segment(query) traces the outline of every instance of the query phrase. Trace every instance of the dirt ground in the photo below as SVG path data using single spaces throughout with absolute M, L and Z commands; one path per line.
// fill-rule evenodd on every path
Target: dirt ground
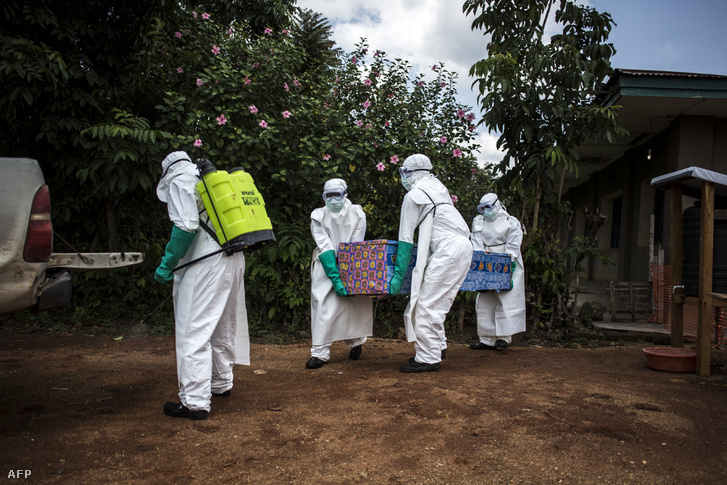
M 396 340 L 370 339 L 359 361 L 349 361 L 344 343 L 334 343 L 331 362 L 319 370 L 305 370 L 310 342 L 282 345 L 252 344 L 250 367 L 236 367 L 235 386 L 229 398 L 215 397 L 208 421 L 194 421 L 163 416 L 163 402 L 177 399 L 173 337 L 113 338 L 4 330 L 0 332 L 0 450 L 3 481 L 33 483 L 178 483 L 335 484 L 361 483 L 460 484 L 490 483 L 641 484 L 727 484 L 727 352 L 713 349 L 711 377 L 653 371 L 646 366 L 641 344 L 576 349 L 536 347 L 523 342 L 505 351 L 473 351 L 464 343 L 452 343 L 438 373 L 401 374 L 398 367 L 414 354 L 412 344 Z

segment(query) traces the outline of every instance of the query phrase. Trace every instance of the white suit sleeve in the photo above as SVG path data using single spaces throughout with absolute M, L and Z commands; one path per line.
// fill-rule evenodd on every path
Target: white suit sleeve
M 506 245 L 506 252 L 514 259 L 520 260 L 521 256 L 520 252 L 523 238 L 523 234 L 521 226 L 518 220 L 510 215 L 509 219 L 510 225 L 510 229 L 507 236 Z
M 484 252 L 485 248 L 483 241 L 482 234 L 484 227 L 484 219 L 480 214 L 473 219 L 471 234 L 470 238 L 473 245 L 473 250 Z
M 414 244 L 414 233 L 417 227 L 424 218 L 424 212 L 427 207 L 426 205 L 419 205 L 411 198 L 411 193 L 407 193 L 404 198 L 401 209 L 399 233 L 398 240 Z
M 169 191 L 169 199 L 167 205 L 170 220 L 179 228 L 187 232 L 192 232 L 199 229 L 199 216 L 197 200 L 198 193 L 195 185 L 187 183 L 183 180 L 176 179 L 170 184 Z
M 333 243 L 330 238 L 328 234 L 322 224 L 318 220 L 311 218 L 311 233 L 314 240 L 319 251 L 319 254 L 329 250 L 335 250 L 338 248 L 334 248 Z
M 366 216 L 363 210 L 360 206 L 353 206 L 354 212 L 358 218 L 358 222 L 352 234 L 350 242 L 356 242 L 363 241 L 365 236 L 366 228 Z

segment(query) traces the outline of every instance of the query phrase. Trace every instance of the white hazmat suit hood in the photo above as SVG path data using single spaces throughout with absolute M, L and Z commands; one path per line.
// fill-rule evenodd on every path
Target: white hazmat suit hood
M 189 155 L 184 151 L 175 151 L 166 156 L 161 164 L 162 168 L 162 174 L 158 183 L 156 191 L 159 200 L 165 203 L 169 202 L 169 189 L 171 181 L 176 177 L 183 174 L 191 175 L 196 177 L 199 173 L 197 166 L 192 161 Z
M 415 154 L 406 158 L 400 169 L 401 180 L 402 184 L 407 191 L 410 191 L 416 182 L 431 175 L 429 171 L 433 168 L 431 161 L 428 157 L 422 154 Z
M 324 190 L 322 195 L 327 207 L 335 217 L 338 217 L 342 209 L 351 205 L 346 196 L 347 194 L 347 184 L 343 179 L 335 178 L 327 181 L 324 185 Z M 331 197 L 331 195 L 341 194 L 341 197 L 337 196 Z
M 492 222 L 501 215 L 509 216 L 506 209 L 499 199 L 497 195 L 493 193 L 488 193 L 481 198 L 477 209 L 488 222 Z

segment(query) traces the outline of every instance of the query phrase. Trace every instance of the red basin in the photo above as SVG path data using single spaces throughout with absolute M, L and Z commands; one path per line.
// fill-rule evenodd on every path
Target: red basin
M 695 372 L 696 366 L 696 351 L 684 348 L 664 347 L 651 347 L 643 349 L 646 356 L 647 362 L 647 366 L 655 370 L 670 372 Z

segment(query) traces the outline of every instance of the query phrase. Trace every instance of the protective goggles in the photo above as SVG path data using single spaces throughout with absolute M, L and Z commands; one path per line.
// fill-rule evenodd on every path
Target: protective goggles
M 402 166 L 398 168 L 400 169 L 399 170 L 401 177 L 408 177 L 411 173 L 419 171 L 430 171 L 427 169 L 416 169 L 409 167 Z
M 323 192 L 322 196 L 323 200 L 327 202 L 332 200 L 339 201 L 344 199 L 347 194 L 347 191 L 334 190 L 328 190 Z
M 499 199 L 496 198 L 493 202 L 489 203 L 485 203 L 478 205 L 477 210 L 481 215 L 485 210 L 486 210 L 490 211 L 495 210 L 495 205 Z

